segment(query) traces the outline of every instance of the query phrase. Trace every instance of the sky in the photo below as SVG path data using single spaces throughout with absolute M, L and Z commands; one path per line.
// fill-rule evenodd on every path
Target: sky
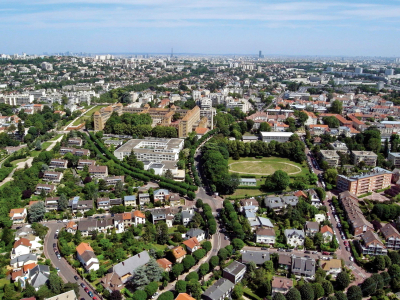
M 400 0 L 354 0 L 340 1 L 312 0 L 306 1 L 232 0 L 26 0 L 0 0 L 0 52 L 9 54 L 20 53 L 36 54 L 62 52 L 117 53 L 169 53 L 173 47 L 175 53 L 226 54 L 258 54 L 259 49 L 266 55 L 376 56 L 400 57 Z

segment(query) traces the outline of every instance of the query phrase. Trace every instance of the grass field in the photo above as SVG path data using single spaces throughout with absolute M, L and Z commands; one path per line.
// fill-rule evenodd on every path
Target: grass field
M 57 135 L 50 140 L 51 141 L 55 141 L 56 140 L 64 134 L 59 134 Z
M 45 150 L 51 145 L 51 142 L 43 142 L 42 145 L 42 149 Z
M 291 176 L 303 175 L 308 173 L 308 169 L 303 167 L 301 164 L 297 163 L 285 158 L 272 157 L 268 157 L 260 159 L 250 157 L 242 158 L 238 160 L 229 159 L 229 166 L 230 172 L 241 174 L 255 175 L 255 177 L 261 176 L 272 175 L 275 171 L 280 170 L 284 171 Z
M 80 124 L 85 122 L 87 118 L 88 119 L 91 118 L 91 117 L 95 112 L 100 110 L 102 108 L 107 106 L 103 105 L 99 105 L 92 109 L 89 108 L 87 112 L 81 117 L 79 118 L 74 122 L 73 122 L 72 126 L 76 126 L 80 125 Z
M 238 199 L 242 199 L 243 198 L 247 195 L 249 197 L 258 196 L 266 193 L 259 190 L 251 189 L 241 189 L 239 188 L 235 190 L 235 192 L 231 195 L 228 196 L 231 197 L 238 197 Z

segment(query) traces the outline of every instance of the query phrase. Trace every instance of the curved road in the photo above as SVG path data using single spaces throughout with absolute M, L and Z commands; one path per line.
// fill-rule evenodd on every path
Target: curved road
M 52 263 L 55 268 L 59 268 L 59 275 L 65 282 L 78 283 L 79 285 L 79 299 L 84 299 L 88 300 L 92 299 L 84 290 L 80 285 L 82 280 L 75 281 L 74 276 L 77 275 L 80 277 L 64 258 L 58 259 L 53 249 L 53 243 L 57 243 L 57 239 L 54 238 L 57 229 L 62 230 L 60 229 L 66 226 L 66 223 L 47 222 L 46 225 L 49 229 L 47 236 L 45 237 L 44 246 L 44 253 L 46 258 L 50 259 Z M 85 284 L 94 295 L 99 298 L 91 288 L 86 284 Z

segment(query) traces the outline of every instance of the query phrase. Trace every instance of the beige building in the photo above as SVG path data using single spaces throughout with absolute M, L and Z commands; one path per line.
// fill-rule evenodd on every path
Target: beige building
M 388 155 L 388 160 L 392 163 L 394 167 L 399 168 L 400 166 L 400 152 L 390 152 Z
M 352 151 L 351 157 L 352 157 L 353 164 L 356 165 L 360 163 L 362 160 L 367 166 L 371 166 L 375 167 L 376 166 L 377 156 L 374 152 L 370 151 Z
M 370 173 L 362 173 L 362 174 L 350 177 L 347 177 L 343 175 L 338 175 L 337 180 L 337 188 L 341 191 L 348 191 L 353 194 L 357 196 L 361 195 L 378 190 L 383 189 L 390 186 L 392 176 L 392 172 L 386 170 L 379 167 L 375 167 Z
M 320 154 L 323 161 L 326 161 L 329 167 L 333 167 L 335 168 L 339 165 L 339 161 L 340 157 L 335 150 L 320 150 Z

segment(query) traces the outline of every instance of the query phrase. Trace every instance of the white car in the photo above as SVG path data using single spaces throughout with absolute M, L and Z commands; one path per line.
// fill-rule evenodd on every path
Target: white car
M 351 256 L 349 257 L 350 261 L 352 261 L 353 263 L 354 259 L 352 256 Z

